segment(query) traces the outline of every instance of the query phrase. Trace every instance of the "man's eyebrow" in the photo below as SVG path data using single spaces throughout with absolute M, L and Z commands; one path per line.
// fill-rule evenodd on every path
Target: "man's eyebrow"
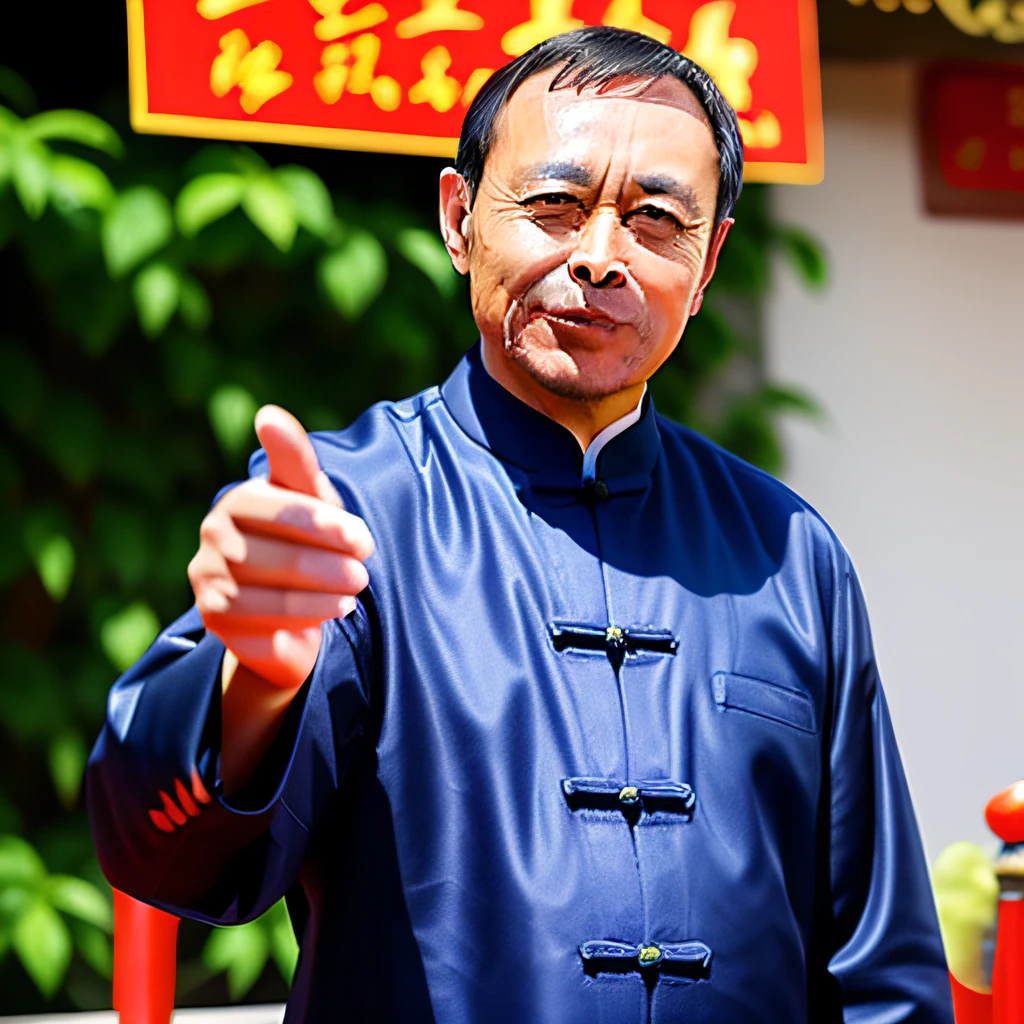
M 649 195 L 666 195 L 679 201 L 684 207 L 689 215 L 696 217 L 700 214 L 699 204 L 694 190 L 691 186 L 682 184 L 671 177 L 660 175 L 650 175 L 634 178 L 636 185 L 643 191 Z
M 558 180 L 586 187 L 591 185 L 593 181 L 593 175 L 583 166 L 567 161 L 556 161 L 533 165 L 525 170 L 523 176 L 524 180 Z

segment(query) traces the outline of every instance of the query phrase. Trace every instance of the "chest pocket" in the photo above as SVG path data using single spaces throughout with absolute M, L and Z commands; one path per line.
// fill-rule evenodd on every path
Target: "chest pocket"
M 720 672 L 712 676 L 712 689 L 715 702 L 722 712 L 739 711 L 787 725 L 808 733 L 818 732 L 814 706 L 809 696 L 803 693 L 761 680 L 745 676 Z

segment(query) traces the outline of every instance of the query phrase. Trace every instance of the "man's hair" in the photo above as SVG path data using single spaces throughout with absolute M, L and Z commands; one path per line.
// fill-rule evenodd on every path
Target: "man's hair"
M 529 78 L 561 64 L 550 86 L 551 90 L 562 88 L 603 88 L 622 76 L 650 79 L 674 77 L 690 89 L 707 115 L 719 157 L 719 182 L 715 219 L 716 225 L 729 216 L 742 188 L 743 150 L 736 115 L 704 68 L 651 37 L 631 31 L 607 27 L 587 27 L 548 38 L 492 74 L 473 101 L 463 123 L 455 166 L 467 184 L 472 202 L 482 176 L 487 156 L 495 140 L 495 122 L 517 89 Z

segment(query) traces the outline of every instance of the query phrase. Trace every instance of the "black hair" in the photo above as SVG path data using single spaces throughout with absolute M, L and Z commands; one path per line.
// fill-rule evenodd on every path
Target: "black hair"
M 562 65 L 549 88 L 601 88 L 624 76 L 652 79 L 668 76 L 676 78 L 690 89 L 707 115 L 719 157 L 719 183 L 715 219 L 716 225 L 729 216 L 742 188 L 743 150 L 736 115 L 704 68 L 654 38 L 632 31 L 608 27 L 586 27 L 548 38 L 492 74 L 470 105 L 462 126 L 455 166 L 468 185 L 471 202 L 482 176 L 486 158 L 495 138 L 495 123 L 514 93 L 526 80 L 557 65 Z

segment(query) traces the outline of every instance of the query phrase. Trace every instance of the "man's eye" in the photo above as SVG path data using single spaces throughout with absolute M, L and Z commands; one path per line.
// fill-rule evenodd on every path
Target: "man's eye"
M 672 214 L 668 211 L 658 207 L 648 206 L 643 206 L 636 209 L 629 214 L 627 219 L 641 218 L 656 223 L 660 229 L 670 228 L 676 231 L 684 231 L 684 225 Z
M 523 201 L 522 205 L 526 205 L 544 208 L 573 206 L 578 207 L 581 205 L 579 199 L 571 194 L 553 192 L 530 197 Z

